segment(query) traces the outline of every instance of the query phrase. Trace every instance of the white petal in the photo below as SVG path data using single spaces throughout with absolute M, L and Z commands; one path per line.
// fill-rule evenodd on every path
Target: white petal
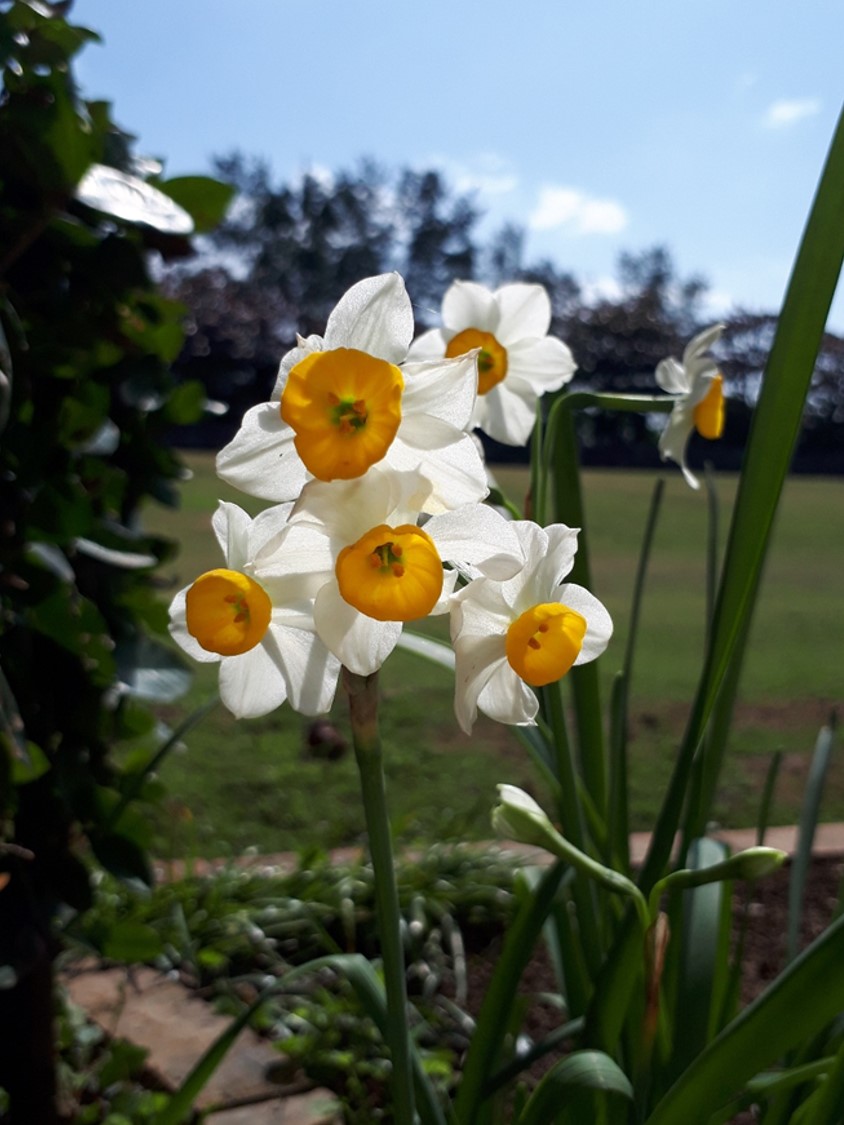
M 432 484 L 433 490 L 424 503 L 424 511 L 432 515 L 466 504 L 482 501 L 489 491 L 484 463 L 470 435 L 461 434 L 459 440 L 429 452 L 414 445 L 407 444 L 397 435 L 390 450 L 388 460 L 391 468 L 398 470 L 418 469 Z
M 717 342 L 725 328 L 724 324 L 719 323 L 701 331 L 692 339 L 684 350 L 683 362 L 686 367 L 694 358 L 702 356 L 707 351 Z
M 343 347 L 356 349 L 398 365 L 405 359 L 413 334 L 413 316 L 411 304 L 402 279 L 396 272 L 365 279 L 350 288 L 340 300 L 328 318 L 323 346 L 328 350 Z
M 693 489 L 698 489 L 700 484 L 688 469 L 685 462 L 685 453 L 688 440 L 693 428 L 693 411 L 682 401 L 676 404 L 660 437 L 658 445 L 659 451 L 663 460 L 671 459 L 680 465 L 687 481 Z
M 687 394 L 690 388 L 690 382 L 684 367 L 672 357 L 661 360 L 655 371 L 655 378 L 658 385 L 669 394 Z
M 281 504 L 277 504 L 259 513 L 251 522 L 248 538 L 248 546 L 249 557 L 254 565 L 263 557 L 268 557 L 279 551 L 281 541 L 289 526 L 289 518 L 293 508 L 292 501 Z
M 565 343 L 554 337 L 546 336 L 539 339 L 523 339 L 508 347 L 508 372 L 505 383 L 511 383 L 511 389 L 521 390 L 512 384 L 516 380 L 526 383 L 537 396 L 560 388 L 573 377 L 576 367 L 571 351 Z
M 512 725 L 529 725 L 533 723 L 539 708 L 538 699 L 535 693 L 516 673 L 505 659 L 502 663 L 498 665 L 478 698 L 478 708 L 493 720 Z
M 454 595 L 452 600 L 451 633 L 453 639 L 494 635 L 503 636 L 516 616 L 502 595 L 503 584 L 490 579 L 479 578 L 473 580 Z
M 474 566 L 488 577 L 502 579 L 511 577 L 523 564 L 522 549 L 512 527 L 512 522 L 505 519 L 494 509 L 486 505 L 473 504 L 433 517 L 425 523 L 424 530 L 432 538 L 443 561 Z
M 435 328 L 424 332 L 413 341 L 408 352 L 408 361 L 419 362 L 441 359 L 445 356 L 446 342 L 441 329 Z
M 718 373 L 718 367 L 707 361 L 702 361 L 693 373 L 691 389 L 685 401 L 686 406 L 693 408 L 701 402 L 709 392 L 713 381 Z
M 502 592 L 504 597 L 517 613 L 521 613 L 535 605 L 555 599 L 559 584 L 572 567 L 577 548 L 578 531 L 561 524 L 553 524 L 543 530 L 531 521 L 514 521 L 513 525 L 525 555 L 526 561 L 522 571 L 504 584 Z
M 574 664 L 580 665 L 595 659 L 606 649 L 613 632 L 613 624 L 609 613 L 603 604 L 592 594 L 584 588 L 576 584 L 569 583 L 561 587 L 556 600 L 579 613 L 586 619 L 587 629 L 581 651 Z
M 526 337 L 545 337 L 550 327 L 552 311 L 549 297 L 544 287 L 538 284 L 514 283 L 501 286 L 495 293 L 500 312 L 500 317 L 497 334 L 499 342 L 509 348 L 511 343 Z
M 527 385 L 516 382 L 517 391 L 511 387 L 509 379 L 505 379 L 485 395 L 478 398 L 478 404 L 483 403 L 484 415 L 483 422 L 479 421 L 477 413 L 475 421 L 490 437 L 505 444 L 517 446 L 527 445 L 535 423 L 537 396 Z
M 288 696 L 283 670 L 277 652 L 270 652 L 263 642 L 247 652 L 239 655 L 223 658 L 220 667 L 219 685 L 221 698 L 225 706 L 238 718 L 259 717 L 279 707 Z
M 432 490 L 432 485 L 421 473 L 392 471 L 375 465 L 362 477 L 347 481 L 324 482 L 313 480 L 306 486 L 294 508 L 290 522 L 322 526 L 335 544 L 343 546 L 356 542 L 365 532 L 382 523 L 415 522 Z
M 368 675 L 378 670 L 395 647 L 402 630 L 401 622 L 381 622 L 368 617 L 350 606 L 341 596 L 336 582 L 328 582 L 317 596 L 314 609 L 314 619 L 318 634 L 335 656 L 351 671 L 360 675 Z
M 439 359 L 435 362 L 417 363 L 406 363 L 402 369 L 405 379 L 402 406 L 403 415 L 427 414 L 446 422 L 463 431 L 469 428 L 477 392 L 477 361 L 474 355 L 450 360 Z
M 493 293 L 484 286 L 474 282 L 456 281 L 448 289 L 443 299 L 442 312 L 444 327 L 444 334 L 448 340 L 457 333 L 467 328 L 473 328 L 495 334 L 498 328 L 499 320 L 498 304 Z
M 306 338 L 297 337 L 298 346 L 287 352 L 282 358 L 271 398 L 272 403 L 279 403 L 290 372 L 294 366 L 307 356 L 316 351 L 324 350 L 324 342 L 321 336 L 312 335 Z
M 169 611 L 170 616 L 169 631 L 173 638 L 186 653 L 198 662 L 211 663 L 220 661 L 221 657 L 217 654 L 205 650 L 188 631 L 186 623 L 186 594 L 191 587 L 187 586 L 177 593 L 171 603 Z
M 264 643 L 268 649 L 274 648 L 278 655 L 278 661 L 285 666 L 289 701 L 296 712 L 308 715 L 323 714 L 329 710 L 334 699 L 340 668 L 339 662 L 312 631 L 272 624 Z
M 294 448 L 294 431 L 282 421 L 277 404 L 269 403 L 251 408 L 244 416 L 240 429 L 233 439 L 218 453 L 216 463 L 217 474 L 226 482 L 246 493 L 263 499 L 278 501 L 292 500 L 298 496 L 309 475 Z
M 240 571 L 244 569 L 249 553 L 248 547 L 251 519 L 247 513 L 236 504 L 220 501 L 212 517 L 212 528 L 222 551 L 226 565 L 230 569 Z
M 460 728 L 469 734 L 477 715 L 477 705 L 480 694 L 501 663 L 506 663 L 504 635 L 493 634 L 482 637 L 472 636 L 459 636 L 454 640 L 455 660 L 455 712 Z

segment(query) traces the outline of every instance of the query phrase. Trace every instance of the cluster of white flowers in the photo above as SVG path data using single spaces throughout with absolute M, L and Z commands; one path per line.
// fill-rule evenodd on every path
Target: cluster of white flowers
M 509 520 L 483 502 L 488 492 L 486 469 L 471 430 L 476 426 L 510 445 L 528 441 L 540 395 L 571 380 L 575 365 L 567 346 L 548 334 L 552 309 L 541 285 L 508 284 L 493 292 L 473 282 L 455 282 L 443 299 L 443 326 L 414 340 L 412 307 L 400 275 L 393 273 L 363 280 L 346 292 L 329 317 L 324 336 L 303 337 L 283 359 L 271 401 L 248 410 L 236 436 L 217 456 L 217 470 L 223 481 L 274 504 L 253 520 L 236 505 L 221 503 L 212 521 L 226 564 L 201 576 L 176 596 L 171 607 L 171 633 L 188 654 L 201 661 L 219 661 L 221 699 L 236 716 L 260 716 L 287 702 L 305 714 L 320 714 L 331 706 L 341 665 L 362 676 L 376 672 L 398 642 L 404 623 L 449 612 L 456 671 L 455 708 L 460 725 L 469 732 L 479 710 L 504 723 L 533 723 L 539 705 L 533 689 L 558 680 L 574 665 L 597 658 L 609 641 L 613 626 L 604 606 L 584 588 L 565 582 L 576 552 L 577 530 Z M 671 390 L 680 389 L 674 364 Z

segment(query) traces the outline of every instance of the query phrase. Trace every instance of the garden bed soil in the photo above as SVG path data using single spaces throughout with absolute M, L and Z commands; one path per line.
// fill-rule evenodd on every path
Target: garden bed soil
M 734 888 L 734 940 L 746 915 L 741 998 L 744 1007 L 758 997 L 785 967 L 791 866 L 788 861 L 783 867 L 752 885 L 737 883 Z M 800 949 L 804 948 L 822 933 L 836 914 L 844 869 L 844 857 L 813 857 L 807 876 L 803 901 Z M 497 936 L 484 948 L 473 953 L 467 964 L 468 991 L 467 1008 L 472 1015 L 477 1015 L 501 951 L 501 938 Z M 521 995 L 555 994 L 557 987 L 555 975 L 544 947 L 540 947 L 527 966 L 520 985 Z M 523 1027 L 525 1033 L 536 1043 L 560 1024 L 559 1008 L 537 1000 L 528 1010 Z M 533 1074 L 538 1078 L 561 1054 L 552 1054 L 537 1064 Z M 733 1119 L 730 1125 L 750 1125 L 755 1119 L 751 1113 L 744 1113 Z

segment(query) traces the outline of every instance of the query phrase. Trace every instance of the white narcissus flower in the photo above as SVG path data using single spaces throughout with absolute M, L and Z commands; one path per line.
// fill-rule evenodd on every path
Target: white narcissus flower
M 671 357 L 661 361 L 656 368 L 655 377 L 658 384 L 664 391 L 678 397 L 659 441 L 659 450 L 663 460 L 670 459 L 679 464 L 688 483 L 695 490 L 700 484 L 687 467 L 685 460 L 686 446 L 693 430 L 697 430 L 704 438 L 717 439 L 723 433 L 724 417 L 723 379 L 714 360 L 705 354 L 719 338 L 724 328 L 724 324 L 718 324 L 703 331 L 694 337 L 684 350 L 682 363 Z
M 293 505 L 279 505 L 266 510 L 253 520 L 237 505 L 220 502 L 212 520 L 213 528 L 225 558 L 225 567 L 207 572 L 177 594 L 170 607 L 170 631 L 177 643 L 193 658 L 202 662 L 220 662 L 219 685 L 222 702 L 238 718 L 262 716 L 288 700 L 296 711 L 310 715 L 328 712 L 334 696 L 340 665 L 315 634 L 311 604 L 285 578 L 266 573 L 258 558 L 267 541 L 278 543 Z
M 533 429 L 538 398 L 546 392 L 557 390 L 571 379 L 576 367 L 569 348 L 561 340 L 548 335 L 552 313 L 549 297 L 542 285 L 513 282 L 493 291 L 475 282 L 457 281 L 447 290 L 442 303 L 443 326 L 422 334 L 411 346 L 410 355 L 418 359 L 460 355 L 478 347 L 478 394 L 472 423 L 496 440 L 509 445 L 526 445 Z
M 296 500 L 307 481 L 315 478 L 324 481 L 358 479 L 375 464 L 397 471 L 423 470 L 433 484 L 426 507 L 431 514 L 483 499 L 488 490 L 482 460 L 466 431 L 470 428 L 477 387 L 476 353 L 453 360 L 440 355 L 435 361 L 405 362 L 414 330 L 411 304 L 401 277 L 393 272 L 362 280 L 347 291 L 329 316 L 324 337 L 311 335 L 283 357 L 271 401 L 248 410 L 234 439 L 217 454 L 217 471 L 221 478 L 246 493 L 272 501 Z
M 284 577 L 302 598 L 314 597 L 314 621 L 318 634 L 343 665 L 356 674 L 368 675 L 378 670 L 399 640 L 404 623 L 447 611 L 458 571 L 442 567 L 446 561 L 500 577 L 511 575 L 521 563 L 521 550 L 509 522 L 486 505 L 472 504 L 432 517 L 418 528 L 417 519 L 433 486 L 419 473 L 390 473 L 374 468 L 363 479 L 329 483 L 313 481 L 306 485 L 291 515 L 289 527 L 260 554 L 260 565 L 268 571 Z
M 603 604 L 583 587 L 562 581 L 573 565 L 579 531 L 557 523 L 543 529 L 531 521 L 515 521 L 509 524 L 520 542 L 522 558 L 521 569 L 505 581 L 476 578 L 451 598 L 451 634 L 455 655 L 455 710 L 460 727 L 469 734 L 479 711 L 500 722 L 517 725 L 533 724 L 538 710 L 538 699 L 533 689 L 557 681 L 573 667 L 595 659 L 606 647 L 612 633 L 612 620 Z

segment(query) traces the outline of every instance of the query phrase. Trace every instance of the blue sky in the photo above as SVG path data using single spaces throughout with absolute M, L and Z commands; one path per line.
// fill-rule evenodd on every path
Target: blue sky
M 279 180 L 307 170 L 349 168 L 365 155 L 391 166 L 441 167 L 456 188 L 474 190 L 490 230 L 508 219 L 528 228 L 527 257 L 549 256 L 598 292 L 610 290 L 619 252 L 668 244 L 683 275 L 701 272 L 711 284 L 713 314 L 734 305 L 777 309 L 842 100 L 844 5 L 840 0 L 556 0 L 391 0 L 152 0 L 130 5 L 113 0 L 75 0 L 71 19 L 101 33 L 105 45 L 89 45 L 80 57 L 78 72 L 84 95 L 112 100 L 116 121 L 139 137 L 138 151 L 163 159 L 168 175 L 208 171 L 211 155 L 236 148 L 267 159 Z M 844 332 L 844 294 L 838 292 L 831 323 Z

